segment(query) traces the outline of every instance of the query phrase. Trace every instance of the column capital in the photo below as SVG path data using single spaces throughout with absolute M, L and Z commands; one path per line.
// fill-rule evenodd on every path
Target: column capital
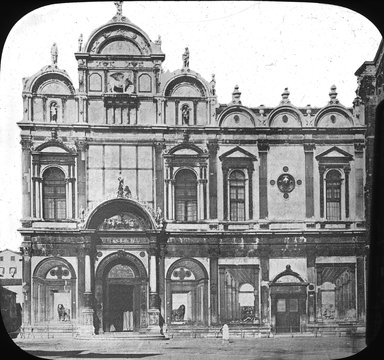
M 261 152 L 268 152 L 270 148 L 270 146 L 267 140 L 259 140 L 257 144 L 258 147 L 258 151 Z
M 315 148 L 316 148 L 315 143 L 311 142 L 304 142 L 303 144 L 304 152 L 313 152 Z
M 216 139 L 214 140 L 209 140 L 206 145 L 208 150 L 211 155 L 216 155 L 219 148 L 219 145 L 217 140 Z
M 362 153 L 364 151 L 365 145 L 363 142 L 356 142 L 358 143 L 354 143 L 354 148 L 356 153 Z
M 33 150 L 33 144 L 32 137 L 28 136 L 29 137 L 22 137 L 20 141 L 21 146 L 23 151 L 26 150 Z
M 77 139 L 75 142 L 75 144 L 77 151 L 82 151 L 82 152 L 87 150 L 89 145 L 88 141 L 85 139 Z

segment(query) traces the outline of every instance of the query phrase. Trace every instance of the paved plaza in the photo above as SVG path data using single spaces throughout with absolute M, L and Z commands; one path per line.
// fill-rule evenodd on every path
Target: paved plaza
M 225 343 L 220 339 L 215 339 L 198 338 L 194 339 L 186 338 L 178 338 L 160 341 L 136 340 L 108 340 L 50 339 L 14 339 L 15 343 L 21 348 L 31 354 L 40 358 L 51 359 L 153 359 L 159 360 L 164 359 L 178 360 L 199 359 L 218 359 L 222 360 L 229 359 L 259 359 L 288 360 L 292 359 L 299 360 L 303 359 L 314 360 L 341 359 L 359 352 L 366 347 L 364 338 L 337 337 L 313 337 L 309 338 L 301 337 L 294 338 L 286 337 L 243 339 L 237 338 L 231 339 L 229 343 Z

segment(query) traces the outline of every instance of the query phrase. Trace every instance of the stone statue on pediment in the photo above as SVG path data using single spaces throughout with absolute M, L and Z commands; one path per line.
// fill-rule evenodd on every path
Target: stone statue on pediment
M 58 48 L 56 44 L 57 43 L 53 43 L 52 47 L 51 48 L 51 58 L 52 64 L 53 66 L 57 66 L 58 54 Z
M 189 50 L 187 46 L 185 49 L 185 51 L 182 56 L 183 62 L 183 68 L 189 68 Z
M 78 46 L 79 44 L 78 51 L 80 51 L 82 50 L 83 38 L 83 34 L 80 34 L 78 41 Z

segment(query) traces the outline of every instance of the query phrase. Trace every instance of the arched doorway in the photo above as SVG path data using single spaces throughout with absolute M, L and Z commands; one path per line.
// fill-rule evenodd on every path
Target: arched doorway
M 308 283 L 303 280 L 298 273 L 292 271 L 290 265 L 286 265 L 286 270 L 277 275 L 270 284 L 271 306 L 271 324 L 276 333 L 297 332 L 302 332 L 302 325 L 307 323 L 306 305 L 307 295 L 307 287 Z
M 142 328 L 147 327 L 147 274 L 144 266 L 136 256 L 121 250 L 116 253 L 111 254 L 102 260 L 97 269 L 95 283 L 96 314 L 100 332 L 138 331 Z
M 38 323 L 62 321 L 70 321 L 76 318 L 76 274 L 72 265 L 65 259 L 57 257 L 53 257 L 42 260 L 36 267 L 33 276 L 33 322 Z M 65 308 L 65 313 L 59 312 L 58 308 Z
M 208 275 L 206 270 L 200 262 L 194 259 L 180 259 L 173 263 L 167 271 L 166 281 L 167 303 L 166 315 L 168 324 L 178 325 L 185 324 L 199 324 L 206 325 L 208 321 Z

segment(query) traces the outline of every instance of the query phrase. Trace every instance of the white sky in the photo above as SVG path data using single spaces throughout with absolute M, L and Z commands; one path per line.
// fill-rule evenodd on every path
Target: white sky
M 345 8 L 322 4 L 274 2 L 229 1 L 219 2 L 123 2 L 123 14 L 148 34 L 154 42 L 160 34 L 162 41 L 162 49 L 166 56 L 162 69 L 173 71 L 181 67 L 184 48 L 188 45 L 190 52 L 190 67 L 210 82 L 212 72 L 216 75 L 218 102 L 229 103 L 234 86 L 238 84 L 242 94 L 241 99 L 244 106 L 276 106 L 281 99 L 281 93 L 285 87 L 289 87 L 291 102 L 297 106 L 325 106 L 329 99 L 328 95 L 330 86 L 336 84 L 340 102 L 349 108 L 352 104 L 357 86 L 354 73 L 364 61 L 373 59 L 381 39 L 380 33 L 372 23 L 361 15 Z M 77 63 L 73 54 L 77 51 L 79 34 L 83 33 L 85 43 L 93 30 L 109 21 L 117 13 L 113 1 L 105 2 L 61 4 L 47 6 L 31 12 L 17 22 L 7 38 L 1 58 L 0 87 L 0 166 L 2 170 L 0 193 L 0 248 L 18 249 L 22 239 L 16 230 L 20 226 L 21 210 L 21 150 L 18 123 L 22 117 L 22 78 L 31 76 L 51 61 L 50 49 L 53 43 L 57 42 L 59 54 L 58 66 L 68 72 L 76 88 L 78 88 Z

